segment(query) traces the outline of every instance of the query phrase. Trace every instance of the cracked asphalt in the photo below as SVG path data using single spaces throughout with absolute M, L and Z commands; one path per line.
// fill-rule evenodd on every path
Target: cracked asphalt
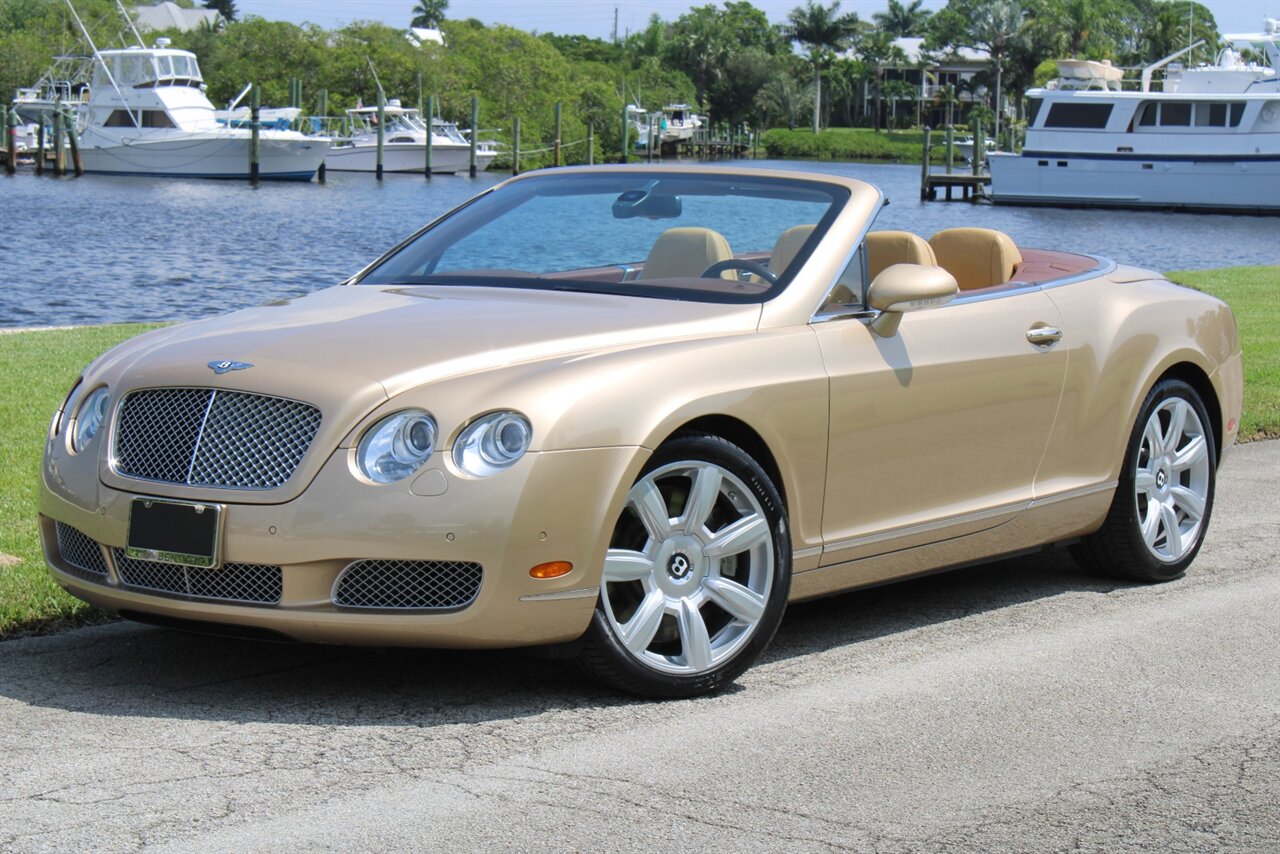
M 561 663 L 500 652 L 387 651 L 267 645 L 191 636 L 123 623 L 0 643 L 0 851 L 62 851 L 531 850 L 684 851 L 1275 851 L 1280 848 L 1280 572 L 1280 441 L 1234 448 L 1220 475 L 1218 500 L 1206 546 L 1186 579 L 1155 587 L 1120 584 L 1084 575 L 1064 554 L 1039 555 L 794 606 L 767 657 L 720 697 L 656 704 L 620 697 L 584 682 Z

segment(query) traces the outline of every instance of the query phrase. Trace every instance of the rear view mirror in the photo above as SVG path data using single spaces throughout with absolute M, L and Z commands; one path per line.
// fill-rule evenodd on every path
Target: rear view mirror
M 902 313 L 937 307 L 948 303 L 958 294 L 958 285 L 954 277 L 942 267 L 910 264 L 894 264 L 882 271 L 872 282 L 867 293 L 867 307 L 881 313 L 871 324 L 872 330 L 883 337 L 890 337 L 896 333 Z
M 617 197 L 612 207 L 613 217 L 619 219 L 639 218 L 656 219 L 678 218 L 682 212 L 682 202 L 680 197 L 675 195 L 654 193 L 647 189 L 628 190 Z

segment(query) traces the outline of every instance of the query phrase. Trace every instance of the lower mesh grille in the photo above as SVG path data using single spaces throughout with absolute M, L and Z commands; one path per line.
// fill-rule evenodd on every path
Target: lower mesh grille
M 478 596 L 484 569 L 476 562 L 365 560 L 350 564 L 339 576 L 334 586 L 333 601 L 337 606 L 351 608 L 438 610 L 464 608 Z
M 64 563 L 79 574 L 86 575 L 93 580 L 104 580 L 107 574 L 107 565 L 101 549 L 95 541 L 83 533 L 69 525 L 60 522 L 56 524 L 56 536 L 59 553 Z
M 217 569 L 178 566 L 170 564 L 133 558 L 126 555 L 122 548 L 112 550 L 117 572 L 124 586 L 160 593 L 189 597 L 266 605 L 278 605 L 282 594 L 282 571 L 279 566 L 239 563 L 228 563 Z

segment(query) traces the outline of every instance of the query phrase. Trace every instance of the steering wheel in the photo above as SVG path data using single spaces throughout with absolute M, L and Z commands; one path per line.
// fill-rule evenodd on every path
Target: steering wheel
M 727 259 L 711 265 L 700 274 L 699 278 L 719 278 L 722 272 L 735 269 L 751 273 L 767 281 L 771 284 L 776 284 L 778 280 L 778 275 L 764 265 L 753 261 L 742 259 Z

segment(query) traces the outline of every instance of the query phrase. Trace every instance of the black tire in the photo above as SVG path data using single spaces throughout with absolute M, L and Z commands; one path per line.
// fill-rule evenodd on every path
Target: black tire
M 1216 484 L 1217 449 L 1212 425 L 1203 400 L 1195 389 L 1179 379 L 1167 378 L 1156 383 L 1145 399 L 1131 432 L 1115 496 L 1103 526 L 1070 549 L 1077 562 L 1087 569 L 1122 579 L 1152 583 L 1169 581 L 1181 577 L 1198 554 L 1210 521 Z M 1147 545 L 1142 532 L 1142 516 L 1136 483 L 1140 462 L 1144 462 L 1144 433 L 1153 413 L 1172 401 L 1186 401 L 1198 418 L 1205 447 L 1207 466 L 1207 485 L 1203 502 L 1204 510 L 1194 534 L 1194 539 L 1176 559 L 1162 559 Z
M 689 433 L 677 435 L 655 451 L 637 479 L 636 485 L 655 472 L 684 464 L 708 464 L 727 471 L 745 485 L 768 524 L 768 540 L 774 555 L 769 589 L 758 591 L 764 601 L 764 608 L 749 634 L 745 634 L 728 658 L 698 672 L 682 674 L 666 672 L 648 664 L 625 647 L 611 618 L 606 601 L 604 578 L 594 614 L 575 662 L 588 676 L 610 687 L 648 698 L 665 699 L 690 697 L 714 692 L 731 683 L 748 668 L 769 645 L 781 621 L 786 606 L 791 580 L 791 551 L 786 509 L 778 490 L 763 468 L 742 449 L 719 436 Z M 612 547 L 628 536 L 635 538 L 635 519 L 629 520 L 625 509 L 615 528 Z M 719 634 L 711 633 L 713 643 L 727 629 L 722 627 Z M 685 495 L 686 508 L 693 496 Z

